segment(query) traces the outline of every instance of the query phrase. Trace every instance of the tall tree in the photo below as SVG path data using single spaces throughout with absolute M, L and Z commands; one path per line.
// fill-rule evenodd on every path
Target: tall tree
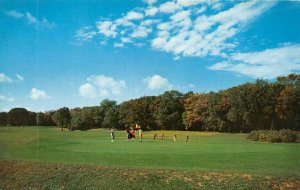
M 179 91 L 171 90 L 173 91 L 168 91 L 163 94 L 159 97 L 159 105 L 155 115 L 156 122 L 158 126 L 161 130 L 165 129 L 180 130 L 184 129 L 184 127 L 182 118 L 183 110 L 184 112 L 182 97 L 182 93 L 178 92 Z
M 71 117 L 70 113 L 69 108 L 65 107 L 58 109 L 53 115 L 52 117 L 57 126 L 61 127 L 62 132 L 63 130 L 64 127 L 68 127 L 70 131 L 70 123 Z
M 12 125 L 13 126 L 30 125 L 28 126 L 36 125 L 36 114 L 27 110 L 24 108 L 13 108 L 8 112 L 7 119 L 8 124 Z

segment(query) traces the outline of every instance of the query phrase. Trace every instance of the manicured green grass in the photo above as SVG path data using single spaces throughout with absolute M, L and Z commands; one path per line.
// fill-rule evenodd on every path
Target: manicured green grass
M 135 142 L 128 142 L 126 138 L 126 132 L 122 131 L 116 131 L 116 141 L 112 143 L 110 140 L 110 134 L 108 130 L 102 130 L 78 131 L 70 132 L 66 130 L 62 132 L 57 128 L 39 127 L 11 127 L 0 128 L 0 159 L 5 160 L 34 161 L 49 163 L 93 165 L 115 167 L 119 168 L 154 169 L 168 169 L 175 170 L 226 173 L 244 173 L 256 175 L 269 175 L 283 177 L 294 177 L 299 178 L 300 174 L 300 144 L 290 143 L 292 144 L 273 144 L 269 143 L 253 142 L 246 139 L 244 134 L 229 134 L 190 132 L 168 131 L 144 132 L 144 141 L 140 144 L 137 139 Z M 163 132 L 166 137 L 166 141 L 158 140 L 154 141 L 153 138 L 154 133 L 158 133 L 158 139 Z M 173 134 L 177 134 L 178 138 L 178 142 L 172 142 Z M 187 135 L 190 137 L 188 143 L 184 142 Z

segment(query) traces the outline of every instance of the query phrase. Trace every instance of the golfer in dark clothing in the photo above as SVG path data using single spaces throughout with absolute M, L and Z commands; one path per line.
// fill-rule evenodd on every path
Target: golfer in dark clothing
M 129 129 L 126 130 L 127 134 L 128 141 L 132 138 L 131 134 Z

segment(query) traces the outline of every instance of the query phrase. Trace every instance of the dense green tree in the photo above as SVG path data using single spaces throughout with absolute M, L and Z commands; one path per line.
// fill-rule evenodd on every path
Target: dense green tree
M 111 127 L 115 128 L 119 128 L 118 111 L 117 107 L 110 107 L 105 113 L 104 118 L 102 124 L 103 127 L 107 128 L 111 128 Z
M 8 114 L 5 112 L 0 112 L 0 126 L 5 126 L 9 123 L 8 122 L 7 119 L 8 121 L 7 117 L 8 119 Z
M 8 124 L 12 125 L 13 126 L 20 126 L 25 125 L 29 126 L 36 125 L 36 114 L 27 110 L 24 108 L 14 108 L 10 110 L 7 115 L 7 120 Z
M 106 115 L 107 115 L 106 111 L 107 112 L 113 108 L 114 109 L 116 109 L 117 105 L 117 102 L 113 100 L 105 99 L 100 103 L 100 105 L 99 109 L 95 109 L 94 111 L 96 111 L 93 113 L 97 113 L 94 116 L 95 122 L 96 120 L 98 124 L 99 122 L 99 127 L 107 127 L 107 123 L 103 123 Z M 109 112 L 112 113 L 112 111 Z
M 173 90 L 172 91 L 168 91 L 158 97 L 159 99 L 159 105 L 157 111 L 156 109 L 155 118 L 156 122 L 159 128 L 159 129 L 164 130 L 164 129 L 171 130 L 180 130 L 184 129 L 183 121 L 182 119 L 182 115 L 184 110 L 182 98 L 183 94 L 177 91 Z
M 54 122 L 55 122 L 58 127 L 61 127 L 62 132 L 63 130 L 64 127 L 68 127 L 70 131 L 70 124 L 71 117 L 70 113 L 69 108 L 65 107 L 58 109 L 53 115 L 52 117 Z

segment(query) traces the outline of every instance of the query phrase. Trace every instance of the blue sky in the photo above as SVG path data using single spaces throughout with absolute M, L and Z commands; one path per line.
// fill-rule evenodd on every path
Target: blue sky
M 163 1 L 153 0 L 139 0 L 53 1 L 32 1 L 0 0 L 0 111 L 7 111 L 14 107 L 24 107 L 35 112 L 56 109 L 63 106 L 74 107 L 97 105 L 105 98 L 113 99 L 121 103 L 122 101 L 147 95 L 157 95 L 167 90 L 175 89 L 184 92 L 190 91 L 199 92 L 216 91 L 247 82 L 252 82 L 258 78 L 272 80 L 278 76 L 300 71 L 300 18 L 300 2 L 258 1 L 226 1 L 178 0 Z

